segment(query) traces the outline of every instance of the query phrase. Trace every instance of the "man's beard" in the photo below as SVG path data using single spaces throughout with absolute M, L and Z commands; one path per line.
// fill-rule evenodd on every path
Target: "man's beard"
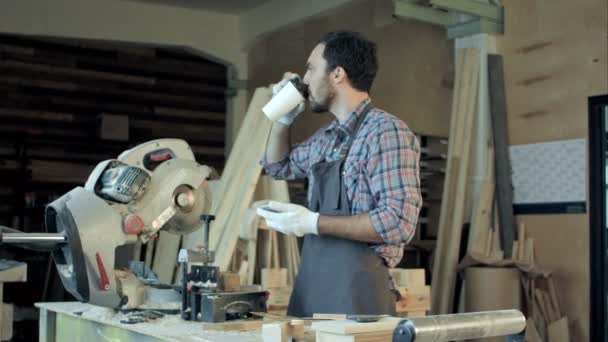
M 329 111 L 329 101 L 326 101 L 326 103 L 321 103 L 314 101 L 313 100 L 310 104 L 311 111 L 315 113 L 324 113 Z
M 314 99 L 310 101 L 310 108 L 312 112 L 317 113 L 324 113 L 329 112 L 332 101 L 334 97 L 334 95 L 332 92 L 328 92 L 328 94 L 323 100 L 319 102 L 315 100 Z

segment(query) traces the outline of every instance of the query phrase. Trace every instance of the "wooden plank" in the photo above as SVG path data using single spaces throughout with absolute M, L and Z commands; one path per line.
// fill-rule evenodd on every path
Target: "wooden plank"
M 391 341 L 392 337 L 392 332 L 388 331 L 382 331 L 380 332 L 376 332 L 362 333 L 350 335 L 346 335 L 336 334 L 324 332 L 317 332 L 315 341 L 318 342 L 382 342 Z
M 478 88 L 479 74 L 479 49 L 462 49 L 457 51 L 456 82 L 451 121 L 455 121 L 454 125 L 450 124 L 450 144 L 448 154 L 448 163 L 441 214 L 437 248 L 433 270 L 432 296 L 433 314 L 445 314 L 452 311 L 452 307 L 462 229 L 463 224 L 466 217 L 465 210 L 466 194 L 467 190 L 470 148 Z
M 524 254 L 523 252 L 524 258 L 524 262 L 529 264 L 532 265 L 534 264 L 534 240 L 530 238 L 526 238 L 523 250 L 524 248 Z
M 238 331 L 248 331 L 257 330 L 261 328 L 263 324 L 263 320 L 234 320 L 236 321 L 231 321 L 219 323 L 215 323 L 197 322 L 200 326 L 203 331 L 217 331 L 221 332 Z
M 557 296 L 557 292 L 556 290 L 552 275 L 547 280 L 547 282 L 548 288 L 552 303 L 559 318 L 563 317 L 562 316 Z
M 401 319 L 393 317 L 386 317 L 388 318 L 383 318 L 376 322 L 365 323 L 361 323 L 350 320 L 342 320 L 313 322 L 310 329 L 320 332 L 327 332 L 337 334 L 346 335 L 387 331 L 393 331 Z
M 265 148 L 265 143 L 270 130 L 271 122 L 264 118 L 261 108 L 265 105 L 270 97 L 270 90 L 266 88 L 257 88 L 254 94 L 245 118 L 225 167 L 218 190 L 221 198 L 215 199 L 212 211 L 216 212 L 216 219 L 212 224 L 209 243 L 216 252 L 215 263 L 222 270 L 226 270 L 238 239 L 239 229 L 239 223 L 245 210 L 250 206 L 255 188 L 261 173 L 261 167 L 258 162 Z M 186 247 L 197 244 L 198 237 L 191 234 L 185 242 Z
M 488 156 L 486 170 L 487 172 L 485 181 L 483 183 L 480 195 L 475 202 L 475 206 L 473 211 L 469 236 L 468 251 L 480 254 L 484 254 L 485 244 L 487 237 L 487 231 L 491 228 L 492 211 L 493 207 L 495 186 L 494 177 L 494 166 L 493 149 L 488 146 Z
M 512 255 L 511 260 L 515 261 L 519 261 L 518 257 L 519 249 L 519 243 L 518 241 L 514 241 L 513 243 L 512 250 Z
M 534 293 L 536 302 L 537 302 L 544 321 L 547 325 L 551 321 L 551 317 L 547 307 L 546 306 L 544 300 L 544 298 L 541 293 L 542 290 L 538 289 L 535 289 Z
M 543 342 L 534 323 L 533 319 L 529 318 L 528 318 L 526 323 L 525 336 L 525 341 L 528 342 Z
M 281 288 L 287 286 L 287 268 L 263 268 L 261 276 L 261 283 L 263 288 Z
M 389 272 L 398 287 L 408 288 L 412 289 L 417 288 L 425 288 L 425 268 L 415 269 L 406 269 L 394 268 L 389 270 Z
M 570 336 L 568 324 L 568 317 L 564 317 L 559 320 L 551 323 L 547 328 L 548 342 L 570 342 Z
M 541 293 L 542 299 L 547 310 L 550 320 L 550 322 L 554 322 L 560 319 L 555 311 L 553 306 L 551 300 L 549 293 L 546 291 L 541 291 Z
M 488 60 L 490 107 L 492 119 L 492 129 L 494 140 L 496 171 L 496 196 L 499 208 L 500 229 L 501 235 L 501 242 L 506 258 L 510 258 L 512 254 L 512 247 L 513 241 L 517 238 L 515 228 L 513 212 L 513 192 L 511 178 L 511 168 L 509 156 L 509 145 L 506 100 L 502 56 L 498 55 L 488 54 Z
M 131 75 L 120 73 L 109 72 L 77 69 L 70 67 L 55 66 L 46 64 L 30 63 L 13 60 L 0 60 L 0 70 L 28 70 L 39 75 L 52 74 L 66 76 L 73 78 L 79 77 L 92 79 L 118 81 L 130 83 L 151 84 L 152 86 L 156 82 L 154 78 Z

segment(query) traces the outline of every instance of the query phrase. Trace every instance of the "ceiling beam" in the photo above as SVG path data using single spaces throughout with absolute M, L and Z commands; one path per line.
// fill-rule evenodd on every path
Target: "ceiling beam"
M 504 28 L 503 23 L 491 20 L 486 18 L 481 17 L 477 17 L 470 20 L 451 25 L 446 26 L 448 39 L 460 38 L 482 33 L 489 34 L 499 34 L 504 32 Z
M 430 23 L 435 25 L 446 26 L 452 23 L 452 15 L 446 11 L 442 11 L 429 7 L 419 5 L 410 1 L 397 0 L 395 3 L 395 15 L 400 18 L 405 19 L 412 19 Z
M 482 33 L 491 34 L 500 34 L 504 32 L 503 15 L 503 8 L 502 6 L 481 2 L 477 0 L 430 0 L 430 6 L 411 0 L 395 0 L 395 16 L 399 18 L 413 19 L 444 27 L 447 32 L 448 39 L 460 38 Z
M 474 0 L 430 0 L 430 4 L 446 10 L 468 14 L 489 19 L 495 21 L 502 21 L 503 11 L 502 6 L 493 5 Z

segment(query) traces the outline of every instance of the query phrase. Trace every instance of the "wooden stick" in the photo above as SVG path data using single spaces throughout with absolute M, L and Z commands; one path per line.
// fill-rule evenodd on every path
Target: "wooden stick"
M 562 316 L 559 305 L 555 287 L 555 286 L 552 275 L 547 279 L 547 283 L 551 300 L 555 309 L 556 315 L 557 313 L 558 318 L 561 318 Z

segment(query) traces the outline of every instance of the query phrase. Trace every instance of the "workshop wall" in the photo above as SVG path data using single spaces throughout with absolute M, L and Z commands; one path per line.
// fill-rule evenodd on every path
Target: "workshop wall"
M 251 87 L 265 86 L 280 79 L 285 71 L 293 71 L 302 75 L 305 71 L 305 64 L 310 52 L 325 32 L 344 29 L 359 31 L 378 44 L 379 71 L 372 90 L 372 98 L 375 105 L 401 118 L 417 133 L 432 135 L 447 136 L 449 128 L 449 118 L 451 106 L 453 64 L 453 43 L 446 40 L 442 29 L 425 24 L 393 18 L 394 9 L 392 0 L 369 0 L 355 2 L 325 16 L 309 20 L 269 35 L 252 47 L 249 53 L 249 77 Z M 317 128 L 331 121 L 333 117 L 329 114 L 304 113 L 295 121 L 292 131 L 297 142 L 309 137 Z
M 608 93 L 607 4 L 604 0 L 567 1 L 561 0 L 548 4 L 538 0 L 504 0 L 507 34 L 498 37 L 498 48 L 504 59 L 510 143 L 514 145 L 577 138 L 587 138 L 587 97 Z M 302 73 L 309 53 L 324 32 L 339 29 L 359 30 L 379 44 L 380 71 L 371 94 L 375 104 L 402 118 L 416 131 L 427 134 L 447 135 L 451 100 L 450 86 L 453 68 L 452 42 L 446 40 L 445 31 L 426 24 L 392 19 L 390 1 L 364 1 L 347 7 L 329 16 L 311 20 L 270 35 L 251 49 L 249 56 L 249 76 L 253 87 L 276 82 L 286 70 Z M 554 271 L 560 304 L 571 321 L 570 328 L 573 341 L 587 341 L 589 337 L 589 226 L 587 214 L 572 215 L 533 215 L 517 217 L 527 225 L 530 237 L 537 241 L 536 257 L 539 264 Z M 306 113 L 297 119 L 292 130 L 296 141 L 302 140 L 333 118 L 328 115 L 316 117 Z
M 588 0 L 580 1 L 558 0 L 549 2 L 537 0 L 507 0 L 502 2 L 505 7 L 505 35 L 498 38 L 498 50 L 504 57 L 504 73 L 505 77 L 510 141 L 512 145 L 588 137 L 588 97 L 608 93 L 608 3 L 604 0 Z M 589 341 L 590 282 L 589 261 L 589 222 L 587 214 L 574 215 L 533 215 L 517 217 L 526 224 L 527 231 L 536 244 L 536 259 L 538 264 L 553 271 L 559 297 L 559 304 L 569 318 L 572 341 Z

